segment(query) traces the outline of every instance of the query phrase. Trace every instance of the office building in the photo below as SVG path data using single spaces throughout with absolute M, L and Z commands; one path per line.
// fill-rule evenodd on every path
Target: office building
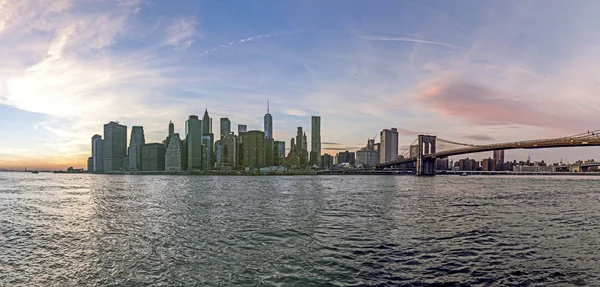
M 93 171 L 93 157 L 88 157 L 87 164 L 87 169 L 88 173 L 92 173 Z
M 390 129 L 385 129 L 381 131 L 380 136 L 380 163 L 386 163 L 392 161 L 397 160 L 398 156 L 398 142 L 399 138 L 398 133 L 396 128 L 392 128 Z
M 285 142 L 283 141 L 276 141 L 275 143 L 276 165 L 283 165 L 286 156 L 285 153 Z
M 238 145 L 237 143 L 238 137 L 231 132 L 221 140 L 219 142 L 218 149 L 218 153 L 217 157 L 219 158 L 218 163 L 218 168 L 226 168 L 237 169 L 237 157 L 238 159 L 237 150 Z
M 266 138 L 264 139 L 265 157 L 265 165 L 268 166 L 274 166 L 275 164 L 275 142 L 273 138 Z
M 165 171 L 165 149 L 164 144 L 160 143 L 151 143 L 149 144 L 144 144 L 141 149 L 142 156 L 141 158 L 142 162 L 141 167 L 142 171 Z
M 355 154 L 354 152 L 344 151 L 346 152 L 341 152 L 337 154 L 337 164 L 341 165 L 345 165 L 354 166 L 356 162 L 355 159 Z
M 364 148 L 356 152 L 356 164 L 357 166 L 361 166 L 365 168 L 372 168 L 376 166 L 379 162 L 379 154 L 373 150 L 372 149 L 370 150 L 366 148 Z
M 327 154 L 322 155 L 321 158 L 321 168 L 329 168 L 333 166 L 334 164 L 334 157 L 326 153 Z
M 372 168 L 379 164 L 379 153 L 375 149 L 376 145 L 375 144 L 374 139 L 368 139 L 366 147 L 365 147 L 360 150 L 356 152 L 356 165 L 361 166 L 365 168 Z
M 436 161 L 436 170 L 444 171 L 445 170 L 449 170 L 450 168 L 450 162 L 448 158 L 437 158 Z
M 494 159 L 488 158 L 487 159 L 483 159 L 481 162 L 481 167 L 483 171 L 496 171 L 496 162 Z
M 479 162 L 473 159 L 465 158 L 467 159 L 460 159 L 459 161 L 455 162 L 455 167 L 456 167 L 461 171 L 474 171 L 479 170 Z
M 206 109 L 204 114 L 202 122 L 203 122 L 203 135 L 212 134 L 212 118 L 210 118 Z
M 199 117 L 191 114 L 186 122 L 186 138 L 187 148 L 186 152 L 187 156 L 187 169 L 191 171 L 194 170 L 200 170 L 202 167 L 202 154 L 203 132 L 203 125 L 202 121 L 197 118 Z
M 104 125 L 104 139 L 103 143 L 104 153 L 104 171 L 107 172 L 118 171 L 122 169 L 123 164 L 123 160 L 127 155 L 127 127 L 116 122 L 112 121 Z
M 141 169 L 141 148 L 145 143 L 145 137 L 143 127 L 139 126 L 133 126 L 131 132 L 129 149 L 128 150 L 128 165 L 126 165 L 130 171 L 137 171 Z
M 264 132 L 256 130 L 246 132 L 243 136 L 243 153 L 244 167 L 254 169 L 265 167 L 265 139 Z
M 203 169 L 210 169 L 214 168 L 214 166 L 215 156 L 213 152 L 214 148 L 214 136 L 211 132 L 210 134 L 204 134 L 202 138 L 202 144 L 203 148 L 202 151 L 202 155 Z
M 90 172 L 96 173 L 100 173 L 104 172 L 104 148 L 103 143 L 102 136 L 101 136 L 97 134 L 92 137 L 92 169 L 90 169 Z
M 247 132 L 247 125 L 238 124 L 238 136 L 240 136 L 245 133 Z
M 321 124 L 321 118 L 318 116 L 312 116 L 311 121 L 311 144 L 310 161 L 311 165 L 319 165 L 321 157 L 321 134 L 320 130 Z
M 269 111 L 269 102 L 267 102 L 267 112 L 264 116 L 264 126 L 265 138 L 273 138 L 273 120 L 272 116 Z
M 174 133 L 174 124 L 170 121 L 168 129 L 168 136 L 172 136 Z
M 504 170 L 504 157 L 505 159 L 504 153 L 505 155 L 504 150 L 494 150 L 493 153 L 493 159 L 495 163 L 496 169 L 497 170 Z
M 183 170 L 183 144 L 180 138 L 179 133 L 172 133 L 168 139 L 169 141 L 166 148 L 165 155 L 165 171 L 170 172 L 179 172 Z
M 221 118 L 220 121 L 220 138 L 218 139 L 222 139 L 230 134 L 231 130 L 231 123 L 229 119 L 227 118 Z
M 297 132 L 295 140 L 295 151 L 298 152 L 303 150 L 302 144 L 303 140 L 302 136 L 303 134 L 302 127 L 297 127 Z

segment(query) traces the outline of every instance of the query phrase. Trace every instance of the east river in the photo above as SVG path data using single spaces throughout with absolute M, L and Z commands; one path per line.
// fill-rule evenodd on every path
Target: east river
M 40 174 L 0 172 L 0 286 L 140 286 L 512 286 L 574 286 L 600 286 L 600 177 L 569 177 L 437 176 L 433 178 L 397 176 L 155 176 Z

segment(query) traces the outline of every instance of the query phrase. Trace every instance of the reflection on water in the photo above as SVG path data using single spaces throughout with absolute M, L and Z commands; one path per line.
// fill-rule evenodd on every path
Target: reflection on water
M 28 285 L 187 285 L 209 286 L 218 285 L 304 286 L 325 285 L 407 285 L 422 286 L 458 283 L 469 285 L 595 285 L 599 278 L 600 222 L 598 179 L 592 178 L 528 177 L 450 177 L 421 178 L 405 176 L 299 176 L 287 177 L 131 176 L 0 173 L 0 286 Z

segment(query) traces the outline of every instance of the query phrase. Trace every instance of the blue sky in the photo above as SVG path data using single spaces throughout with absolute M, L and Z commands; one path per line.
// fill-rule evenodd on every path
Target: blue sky
M 569 135 L 600 128 L 595 120 L 599 112 L 600 32 L 596 28 L 600 23 L 600 1 L 298 1 L 18 0 L 0 0 L 0 89 L 0 167 L 34 167 L 63 168 L 70 165 L 84 166 L 90 151 L 90 136 L 102 132 L 102 125 L 113 119 L 127 125 L 144 125 L 147 141 L 160 141 L 165 137 L 169 121 L 174 121 L 177 132 L 183 133 L 184 120 L 191 114 L 202 115 L 206 104 L 216 131 L 220 117 L 229 117 L 233 125 L 246 124 L 252 129 L 261 129 L 267 98 L 271 103 L 275 139 L 288 142 L 299 125 L 309 132 L 311 115 L 321 115 L 324 152 L 362 147 L 383 128 L 398 127 L 401 145 L 409 145 L 418 133 L 434 134 L 447 139 L 478 144 Z M 596 147 L 531 151 L 533 158 L 551 161 L 598 158 Z M 525 159 L 528 151 L 509 151 L 507 159 Z M 490 156 L 482 153 L 474 158 Z

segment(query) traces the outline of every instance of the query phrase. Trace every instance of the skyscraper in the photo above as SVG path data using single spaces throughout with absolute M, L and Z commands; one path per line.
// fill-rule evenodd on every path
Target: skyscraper
M 307 163 L 308 161 L 308 154 L 307 137 L 305 132 L 303 133 L 302 142 L 302 158 L 301 162 L 303 163 Z
M 203 133 L 204 135 L 211 134 L 212 132 L 212 118 L 210 118 L 206 108 L 203 118 Z
M 220 142 L 220 158 L 219 165 L 221 168 L 225 167 L 229 167 L 235 169 L 237 166 L 238 153 L 237 148 L 237 141 L 238 137 L 233 134 L 231 132 L 223 138 Z
M 102 136 L 101 136 L 97 134 L 92 137 L 92 168 L 89 172 L 100 173 L 104 172 L 104 148 L 103 143 Z
M 278 141 L 276 142 L 277 148 L 277 156 L 278 160 L 277 164 L 280 165 L 281 165 L 285 158 L 285 142 L 283 141 Z
M 265 138 L 273 138 L 273 122 L 272 116 L 269 111 L 269 102 L 267 102 L 267 112 L 264 116 L 264 128 Z
M 299 153 L 301 152 L 303 148 L 302 147 L 303 138 L 302 137 L 303 133 L 302 131 L 302 127 L 297 127 L 297 133 L 295 141 L 295 150 L 298 154 Z
M 203 164 L 202 165 L 204 169 L 212 169 L 214 166 L 214 156 L 213 152 L 214 148 L 214 134 L 210 133 L 211 134 L 204 134 L 202 137 L 202 160 Z
M 265 139 L 264 132 L 256 130 L 246 132 L 243 136 L 243 153 L 244 167 L 256 168 L 261 168 L 265 166 Z
M 504 158 L 504 150 L 494 150 L 493 155 L 494 162 L 495 166 L 495 170 L 504 170 L 504 163 L 505 165 Z
M 202 168 L 202 148 L 203 126 L 203 122 L 195 115 L 190 115 L 186 123 L 186 136 L 187 148 L 188 170 L 198 170 Z
M 168 134 L 169 137 L 173 135 L 174 133 L 174 124 L 170 121 L 169 125 Z
M 104 140 L 103 144 L 104 152 L 104 171 L 108 172 L 121 170 L 124 158 L 127 156 L 127 126 L 112 121 L 104 125 Z
M 295 141 L 295 145 L 294 154 L 296 155 L 297 159 L 297 163 L 300 165 L 305 164 L 306 162 L 304 155 L 305 151 L 305 145 L 306 143 L 304 137 L 305 135 L 302 130 L 302 126 L 297 128 L 297 133 Z
M 145 143 L 145 138 L 144 134 L 143 127 L 139 126 L 133 126 L 131 132 L 129 149 L 128 150 L 128 158 L 129 163 L 128 167 L 130 171 L 137 171 L 141 169 L 141 148 Z
M 165 153 L 165 170 L 169 172 L 177 172 L 182 171 L 183 165 L 182 160 L 183 162 L 182 142 L 178 133 L 174 133 L 169 136 L 168 140 L 169 140 Z
M 295 143 L 295 139 L 293 138 L 291 138 L 290 143 L 290 153 L 294 152 L 294 151 L 296 147 Z
M 267 166 L 271 166 L 275 165 L 275 142 L 273 138 L 264 138 L 264 142 L 265 142 L 264 146 L 265 150 L 265 165 Z
M 310 164 L 313 165 L 319 165 L 321 157 L 321 135 L 320 131 L 321 123 L 321 118 L 318 116 L 312 116 L 311 121 L 311 141 Z
M 222 139 L 230 134 L 231 130 L 231 123 L 229 119 L 227 118 L 221 118 L 220 121 L 220 139 Z
M 392 128 L 390 129 L 385 129 L 381 131 L 380 136 L 380 153 L 379 151 L 380 159 L 380 163 L 386 163 L 398 159 L 398 142 L 399 138 L 398 133 L 396 128 Z
M 504 163 L 504 150 L 494 150 L 493 153 L 493 158 L 496 163 Z

